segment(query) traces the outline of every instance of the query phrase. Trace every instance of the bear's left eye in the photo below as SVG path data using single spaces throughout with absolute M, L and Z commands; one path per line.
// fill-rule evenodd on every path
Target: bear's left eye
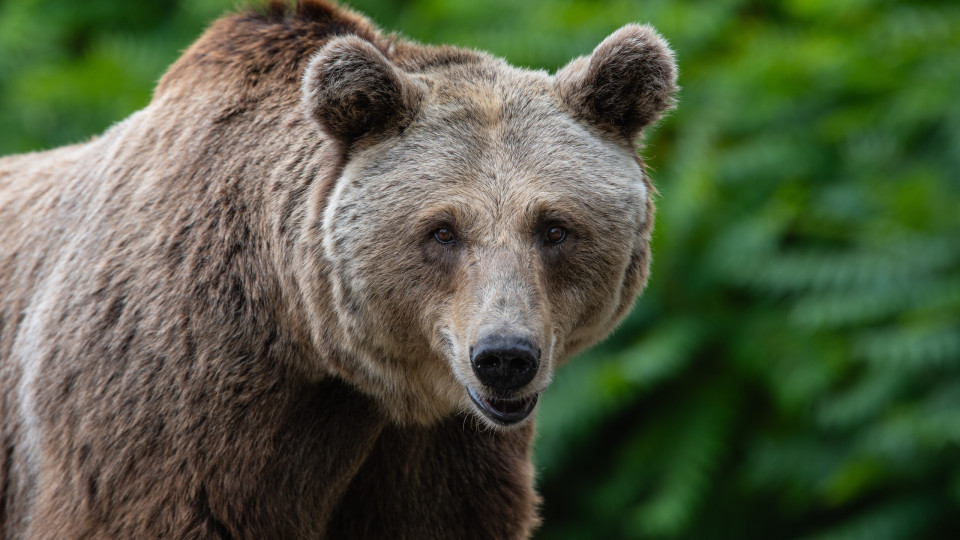
M 455 235 L 450 229 L 446 228 L 440 228 L 435 230 L 433 234 L 434 238 L 441 244 L 452 244 L 455 240 Z
M 567 232 L 563 227 L 557 226 L 552 226 L 547 229 L 545 236 L 547 241 L 552 244 L 559 244 L 563 242 L 566 238 Z

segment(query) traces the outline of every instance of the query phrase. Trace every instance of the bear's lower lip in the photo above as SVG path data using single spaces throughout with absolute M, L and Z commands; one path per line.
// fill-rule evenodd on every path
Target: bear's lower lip
M 519 400 L 490 399 L 482 397 L 474 391 L 472 387 L 467 387 L 468 393 L 471 399 L 486 417 L 492 420 L 496 423 L 504 426 L 516 424 L 527 418 L 533 411 L 538 400 L 538 393 Z

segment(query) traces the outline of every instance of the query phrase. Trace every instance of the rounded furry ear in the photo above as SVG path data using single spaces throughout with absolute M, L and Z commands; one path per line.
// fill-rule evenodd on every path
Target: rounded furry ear
M 317 121 L 324 132 L 347 145 L 367 135 L 381 132 L 394 127 L 402 127 L 411 121 L 418 111 L 426 91 L 425 87 L 394 65 L 373 44 L 354 35 L 332 38 L 311 60 L 303 76 L 301 99 L 310 116 Z
M 598 45 L 590 56 L 575 59 L 556 74 L 555 83 L 560 96 L 576 115 L 587 121 L 615 131 L 633 141 L 643 129 L 656 121 L 675 104 L 677 71 L 673 53 L 666 41 L 651 26 L 630 24 L 616 31 Z

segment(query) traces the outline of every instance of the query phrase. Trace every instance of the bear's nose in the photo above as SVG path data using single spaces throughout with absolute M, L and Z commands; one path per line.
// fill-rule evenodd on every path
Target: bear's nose
M 481 338 L 471 350 L 471 362 L 473 371 L 483 384 L 499 392 L 504 393 L 518 389 L 529 383 L 535 376 L 539 367 L 540 350 L 528 339 L 524 337 L 499 334 L 493 334 Z

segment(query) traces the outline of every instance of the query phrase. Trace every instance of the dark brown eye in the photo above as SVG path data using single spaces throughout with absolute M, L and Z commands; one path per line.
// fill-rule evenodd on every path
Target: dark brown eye
M 446 228 L 440 228 L 435 230 L 433 234 L 435 239 L 442 244 L 450 244 L 455 241 L 455 237 L 453 233 L 450 229 Z
M 557 226 L 552 226 L 547 229 L 546 235 L 546 239 L 549 243 L 556 244 L 560 244 L 565 240 L 567 233 L 565 229 L 561 227 Z

